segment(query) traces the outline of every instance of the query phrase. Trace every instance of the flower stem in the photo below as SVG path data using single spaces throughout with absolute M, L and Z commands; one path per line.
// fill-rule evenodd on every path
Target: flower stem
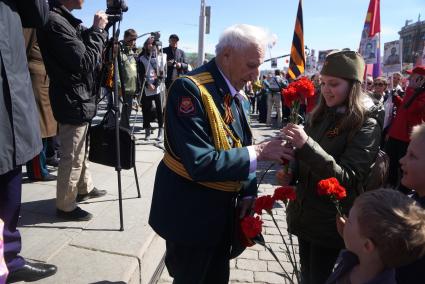
M 262 173 L 264 174 L 262 174 L 257 186 L 257 192 L 265 176 L 268 172 L 275 164 L 276 163 L 271 163 L 267 169 Z
M 300 282 L 298 270 L 298 267 L 296 261 L 293 260 L 296 258 L 295 252 L 291 253 L 291 251 L 288 246 L 282 233 L 279 226 L 278 225 L 276 220 L 273 215 L 274 214 L 268 214 L 271 216 L 272 220 L 277 228 L 282 239 L 284 245 L 286 249 L 288 258 L 292 266 L 296 272 L 296 277 L 299 284 Z
M 290 276 L 289 275 L 289 274 L 285 269 L 276 255 L 270 247 L 263 242 L 257 240 L 256 243 L 257 243 L 265 247 L 271 254 L 278 263 L 282 269 L 284 273 L 282 276 L 286 278 L 290 281 L 290 283 L 294 284 L 294 282 Z M 298 283 L 300 283 L 299 281 Z

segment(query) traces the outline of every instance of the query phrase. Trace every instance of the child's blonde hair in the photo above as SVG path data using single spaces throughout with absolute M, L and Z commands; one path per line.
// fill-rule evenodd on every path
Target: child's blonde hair
M 379 189 L 361 194 L 355 201 L 355 206 L 357 206 L 359 228 L 362 235 L 372 240 L 377 250 L 384 265 L 388 268 L 398 267 L 409 263 L 419 258 L 425 254 L 425 210 L 420 207 L 414 200 L 397 191 L 390 189 Z

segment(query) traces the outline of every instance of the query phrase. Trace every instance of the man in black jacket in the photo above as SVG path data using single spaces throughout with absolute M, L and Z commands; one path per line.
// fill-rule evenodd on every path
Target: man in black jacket
M 50 78 L 49 95 L 54 115 L 58 122 L 59 128 L 60 149 L 61 157 L 58 170 L 56 208 L 57 206 L 57 216 L 68 220 L 83 221 L 90 220 L 92 215 L 77 206 L 77 202 L 105 195 L 106 191 L 97 189 L 93 186 L 91 176 L 88 170 L 88 154 L 86 150 L 86 138 L 89 124 L 96 112 L 95 95 L 93 91 L 95 73 L 101 60 L 101 54 L 108 35 L 104 30 L 107 23 L 107 15 L 102 11 L 95 13 L 93 27 L 87 29 L 81 26 L 81 21 L 71 14 L 72 9 L 81 9 L 83 1 L 79 0 L 54 0 L 52 4 L 47 25 L 42 29 L 38 31 L 39 44 L 41 49 L 47 72 Z
M 3 238 L 4 242 L 4 257 L 9 273 L 7 283 L 19 281 L 35 281 L 53 275 L 57 270 L 56 266 L 42 263 L 30 263 L 20 256 L 21 246 L 21 237 L 19 232 L 16 228 L 20 213 L 22 184 L 22 170 L 20 166 L 40 153 L 42 147 L 37 109 L 35 103 L 26 57 L 25 46 L 22 27 L 37 27 L 43 25 L 47 20 L 48 7 L 45 0 L 30 0 L 22 1 L 0 0 L 0 146 L 0 217 L 4 222 Z M 3 279 L 1 274 L 0 283 Z
M 182 50 L 177 48 L 179 38 L 176 34 L 172 34 L 169 38 L 169 46 L 163 49 L 163 53 L 167 54 L 167 76 L 165 82 L 167 90 L 173 81 L 179 76 L 185 74 L 188 70 L 188 66 L 185 54 Z

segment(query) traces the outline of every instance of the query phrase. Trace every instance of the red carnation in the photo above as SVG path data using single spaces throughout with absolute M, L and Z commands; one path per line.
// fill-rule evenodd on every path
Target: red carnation
M 341 209 L 341 207 L 339 201 L 345 198 L 346 196 L 346 189 L 342 186 L 341 186 L 336 178 L 332 177 L 332 178 L 325 179 L 318 182 L 317 189 L 319 195 L 328 195 L 333 203 L 334 203 L 339 214 L 340 215 L 342 216 Z
M 339 185 L 339 183 L 337 179 L 333 177 L 331 178 L 330 178 L 319 181 L 318 186 L 318 194 L 321 195 L 332 195 L 335 190 L 335 187 Z
M 298 91 L 296 87 L 294 85 L 290 85 L 294 83 L 293 82 L 289 84 L 287 88 L 282 90 L 281 94 L 282 94 L 284 98 L 284 102 L 287 107 L 292 107 L 293 102 L 300 99 L 300 96 L 298 95 Z
M 293 186 L 282 186 L 275 189 L 273 197 L 274 200 L 280 200 L 286 202 L 284 201 L 291 200 L 295 200 L 296 198 L 296 193 Z
M 339 186 L 335 188 L 333 194 L 337 200 L 341 200 L 345 198 L 346 196 L 346 192 L 345 188 L 339 185 Z
M 260 218 L 259 216 L 254 217 L 252 216 L 247 216 L 242 219 L 241 224 L 241 228 L 246 237 L 251 238 L 253 238 L 260 234 L 262 230 L 262 226 L 263 222 Z
M 307 98 L 312 97 L 315 95 L 315 90 L 314 85 L 312 81 L 305 77 L 303 77 L 296 81 L 295 80 L 296 87 L 298 91 L 298 92 L 303 98 Z
M 321 195 L 328 195 L 336 199 L 336 200 L 340 200 L 346 197 L 346 189 L 340 185 L 337 179 L 333 177 L 331 178 L 330 178 L 319 181 L 318 186 L 318 194 Z
M 254 212 L 260 215 L 262 214 L 262 210 L 264 210 L 268 212 L 271 212 L 272 207 L 273 208 L 275 200 L 273 199 L 271 195 L 266 195 L 257 198 L 254 205 Z
M 314 84 L 308 78 L 304 77 L 290 83 L 287 88 L 282 90 L 282 94 L 284 98 L 284 102 L 286 106 L 291 107 L 292 107 L 294 101 L 302 101 L 306 98 L 314 97 L 315 93 L 315 91 Z

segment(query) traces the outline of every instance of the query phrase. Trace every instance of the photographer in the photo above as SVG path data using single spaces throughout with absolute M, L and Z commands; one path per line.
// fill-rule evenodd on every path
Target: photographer
M 125 127 L 130 128 L 129 121 L 132 109 L 132 102 L 137 90 L 139 89 L 138 85 L 137 72 L 137 62 L 136 58 L 137 54 L 136 44 L 137 34 L 134 29 L 127 29 L 124 34 L 123 44 L 121 48 L 121 63 L 120 67 L 122 71 L 125 90 L 125 92 L 122 97 L 123 99 L 123 107 L 122 112 L 121 125 Z M 119 89 L 121 92 L 121 85 L 119 85 Z
M 169 47 L 164 48 L 163 51 L 167 56 L 167 76 L 165 82 L 167 91 L 173 81 L 178 77 L 188 72 L 188 66 L 185 54 L 182 50 L 177 48 L 179 38 L 176 34 L 172 34 L 169 38 Z
M 157 140 L 161 141 L 163 138 L 163 116 L 159 85 L 161 81 L 160 74 L 158 74 L 158 58 L 155 49 L 158 47 L 154 46 L 155 41 L 155 37 L 149 37 L 144 44 L 142 53 L 140 55 L 138 63 L 139 67 L 139 76 L 141 83 L 144 88 L 142 91 L 142 102 L 143 124 L 146 134 L 145 138 L 146 140 L 150 139 L 151 127 L 150 123 L 153 121 L 152 110 L 152 100 L 155 103 L 159 129 L 158 132 Z
M 97 12 L 94 17 L 93 25 L 89 30 L 83 27 L 80 20 L 74 17 L 70 12 L 75 9 L 82 9 L 82 0 L 53 0 L 47 25 L 38 31 L 37 35 L 47 72 L 50 78 L 49 95 L 51 102 L 53 113 L 59 125 L 59 134 L 61 158 L 59 164 L 57 182 L 57 196 L 56 200 L 57 216 L 66 220 L 85 221 L 92 219 L 93 215 L 77 206 L 77 202 L 105 195 L 106 191 L 97 189 L 93 186 L 91 175 L 88 169 L 88 153 L 86 145 L 86 137 L 90 123 L 96 112 L 95 95 L 93 91 L 95 73 L 101 60 L 101 55 L 107 36 L 104 29 L 108 21 L 105 13 L 101 11 Z

